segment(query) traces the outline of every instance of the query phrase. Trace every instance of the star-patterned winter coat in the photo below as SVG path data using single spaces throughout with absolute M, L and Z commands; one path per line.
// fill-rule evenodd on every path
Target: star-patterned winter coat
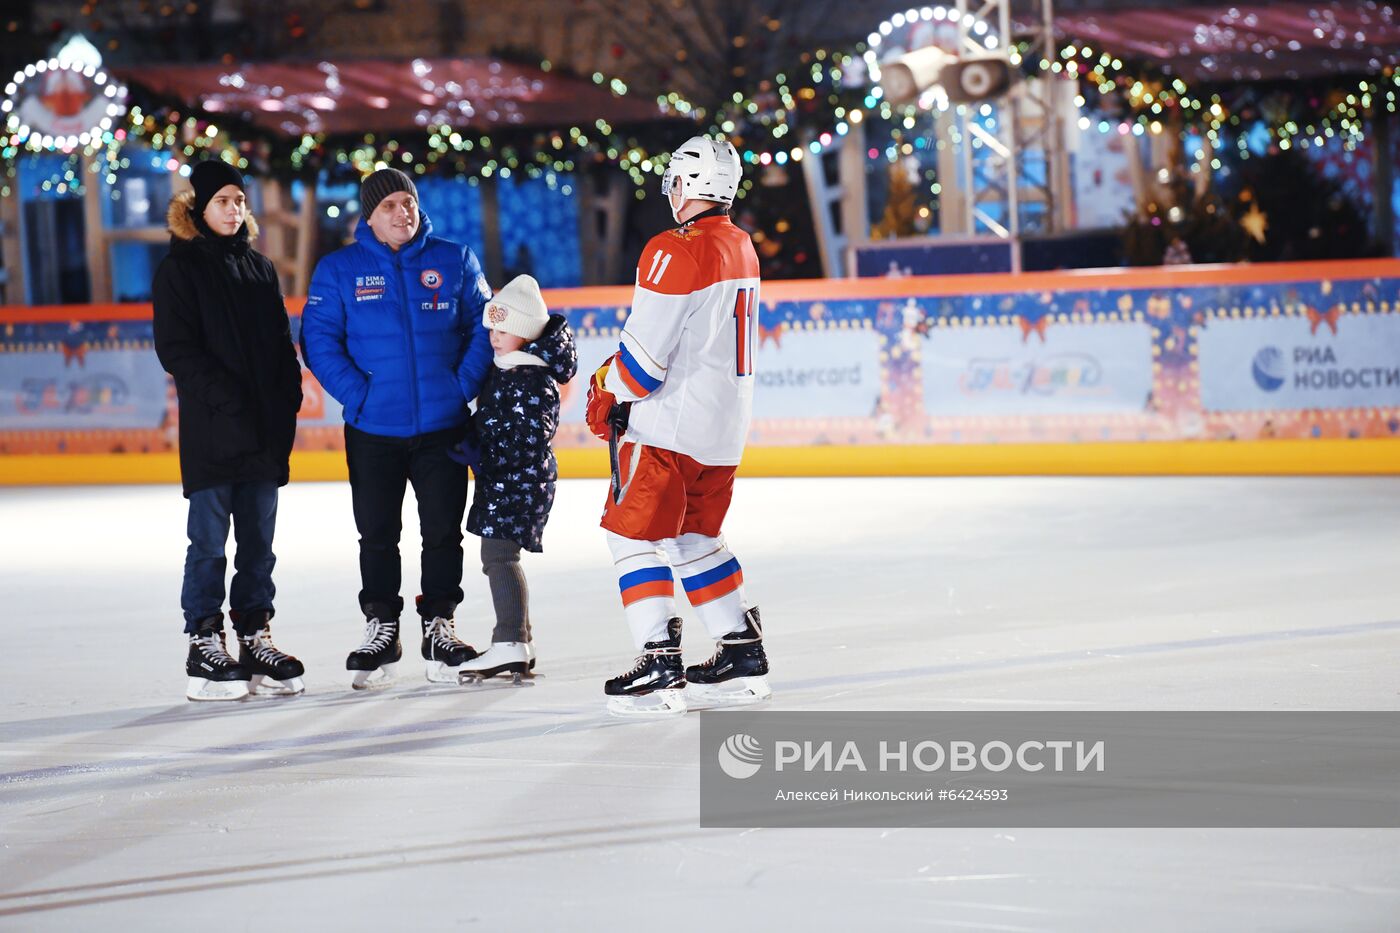
M 560 402 L 558 385 L 566 383 L 576 374 L 577 358 L 574 337 L 563 316 L 552 314 L 541 336 L 518 351 L 539 358 L 545 365 L 518 365 L 504 370 L 493 364 L 477 398 L 478 407 L 472 421 L 472 441 L 480 457 L 474 497 L 467 521 L 467 531 L 484 538 L 513 540 L 532 553 L 542 551 L 542 535 L 554 499 L 557 466 L 551 443 L 558 425 Z

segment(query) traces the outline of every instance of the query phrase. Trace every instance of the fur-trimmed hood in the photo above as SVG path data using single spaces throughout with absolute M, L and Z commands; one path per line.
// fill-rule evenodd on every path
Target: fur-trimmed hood
M 176 238 L 183 241 L 194 241 L 202 236 L 195 223 L 193 211 L 195 197 L 194 192 L 186 190 L 173 196 L 170 202 L 167 213 L 167 224 L 169 232 Z M 251 212 L 246 212 L 245 223 L 248 241 L 252 241 L 258 236 L 259 228 Z

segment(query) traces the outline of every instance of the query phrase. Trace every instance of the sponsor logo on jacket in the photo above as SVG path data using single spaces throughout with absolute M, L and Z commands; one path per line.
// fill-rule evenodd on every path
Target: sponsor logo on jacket
M 422 311 L 437 311 L 450 310 L 452 306 L 451 301 L 439 301 L 440 290 L 444 280 L 443 276 L 438 270 L 430 268 L 423 270 L 420 274 L 420 284 L 424 287 L 432 290 L 431 300 L 419 304 Z
M 358 302 L 370 300 L 378 300 L 384 296 L 386 285 L 385 277 L 381 275 L 355 276 L 355 300 Z

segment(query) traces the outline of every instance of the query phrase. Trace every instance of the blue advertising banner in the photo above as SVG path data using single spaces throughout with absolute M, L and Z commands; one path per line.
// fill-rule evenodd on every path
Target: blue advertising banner
M 1400 405 L 1400 314 L 1336 315 L 1308 315 L 1210 319 L 1198 335 L 1201 399 L 1205 411 L 1304 410 Z
M 585 411 L 588 383 L 597 368 L 617 352 L 619 341 L 618 332 L 604 333 L 585 333 L 576 334 L 576 347 L 578 363 L 578 373 L 572 381 L 561 388 L 560 424 L 581 424 L 585 423 Z
M 778 447 L 1400 438 L 1400 261 L 1349 263 L 1009 277 L 856 280 L 777 284 L 765 294 L 754 332 L 756 381 L 750 445 Z M 161 452 L 175 449 L 178 414 L 174 392 L 153 351 L 149 305 L 73 309 L 71 317 L 43 308 L 29 319 L 21 308 L 0 319 L 0 454 Z M 548 295 L 577 334 L 579 375 L 562 388 L 557 448 L 597 448 L 583 421 L 589 377 L 616 350 L 631 293 L 620 288 Z M 306 372 L 297 447 L 317 451 L 342 449 L 341 409 Z
M 881 337 L 871 329 L 832 329 L 784 331 L 776 340 L 764 342 L 757 355 L 754 415 L 756 419 L 780 418 L 789 419 L 828 417 L 868 417 L 875 411 L 883 386 L 880 358 Z
M 153 353 L 87 347 L 4 354 L 0 372 L 0 430 L 24 431 L 159 428 L 167 412 L 167 377 Z
M 890 241 L 862 245 L 854 249 L 855 275 L 861 277 L 941 275 L 977 273 L 1009 273 L 1012 268 L 1011 246 L 1007 241 L 990 238 L 979 241 L 952 242 L 920 238 L 910 241 Z
M 822 326 L 809 329 L 782 329 L 763 333 L 756 358 L 755 419 L 804 419 L 842 417 L 869 417 L 876 409 L 883 387 L 880 334 L 867 327 Z M 618 350 L 618 337 L 616 331 L 584 332 L 575 337 L 579 362 L 579 378 L 561 390 L 561 424 L 583 424 L 588 379 L 596 368 Z
M 923 352 L 924 407 L 929 414 L 945 416 L 1063 414 L 1145 411 L 1153 386 L 1153 328 L 1139 321 L 1061 324 L 1046 328 L 1031 324 L 979 326 L 943 326 L 931 328 Z

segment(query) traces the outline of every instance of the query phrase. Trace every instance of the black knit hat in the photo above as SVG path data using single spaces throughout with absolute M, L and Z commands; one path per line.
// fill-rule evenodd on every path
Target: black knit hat
M 245 188 L 244 178 L 236 168 L 225 162 L 218 160 L 206 160 L 196 164 L 190 176 L 195 195 L 193 212 L 196 217 L 202 217 L 207 206 L 214 196 L 227 185 L 233 185 L 241 190 Z
M 374 172 L 362 181 L 360 194 L 361 216 L 367 218 L 371 216 L 381 201 L 386 197 L 396 192 L 407 192 L 417 201 L 418 194 L 412 179 L 404 172 L 391 168 L 386 168 Z

